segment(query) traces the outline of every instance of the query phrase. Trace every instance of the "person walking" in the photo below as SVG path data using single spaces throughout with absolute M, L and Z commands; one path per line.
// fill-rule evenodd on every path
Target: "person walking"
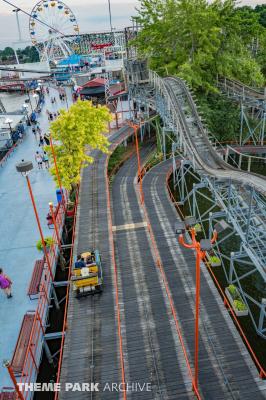
M 45 143 L 48 147 L 50 144 L 50 138 L 49 134 L 45 133 L 44 138 Z
M 49 167 L 49 159 L 47 154 L 45 150 L 43 153 L 43 160 L 45 168 L 48 169 Z
M 36 140 L 37 137 L 36 134 L 37 132 L 35 127 L 33 125 L 32 130 L 32 132 Z
M 44 146 L 44 139 L 42 135 L 40 135 L 40 139 L 39 144 L 40 146 Z
M 39 135 L 40 137 L 41 135 L 42 131 L 39 125 L 38 124 L 36 129 Z
M 5 274 L 4 273 L 2 268 L 0 268 L 0 287 L 5 293 L 8 299 L 12 297 L 11 288 L 12 282 L 10 278 Z
M 38 152 L 40 151 L 36 151 L 35 158 L 36 161 L 38 166 L 38 169 L 42 169 L 42 165 L 43 159 L 42 155 Z

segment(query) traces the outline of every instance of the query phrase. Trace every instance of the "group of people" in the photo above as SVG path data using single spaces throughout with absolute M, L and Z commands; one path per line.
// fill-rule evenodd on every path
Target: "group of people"
M 52 121 L 57 118 L 60 114 L 60 112 L 59 111 L 55 112 L 49 111 L 47 108 L 46 112 L 48 119 L 48 121 Z
M 66 94 L 64 92 L 60 92 L 59 95 L 59 99 L 64 102 L 66 98 Z
M 35 160 L 38 166 L 38 169 L 43 169 L 43 165 L 45 169 L 48 169 L 50 167 L 49 163 L 49 159 L 48 155 L 46 151 L 36 151 L 35 156 Z
M 37 121 L 37 116 L 35 112 L 33 112 L 31 118 L 31 123 L 33 124 L 32 129 L 32 133 L 36 139 L 39 143 L 39 150 L 36 151 L 35 156 L 35 160 L 37 164 L 39 169 L 43 169 L 43 168 L 47 169 L 50 167 L 49 162 L 49 158 L 47 152 L 43 148 L 44 144 L 49 145 L 50 143 L 50 139 L 48 134 L 42 134 L 42 130 L 39 125 Z M 13 297 L 11 288 L 12 286 L 12 280 L 4 273 L 3 268 L 0 268 L 0 289 L 2 289 L 8 299 Z M 52 112 L 45 110 L 48 116 L 48 120 L 51 121 L 56 118 L 61 114 L 58 112 Z M 59 93 L 59 98 L 61 101 L 65 101 L 66 95 L 63 93 Z M 56 97 L 52 97 L 51 102 L 52 104 L 56 103 Z M 47 86 L 45 90 L 48 96 L 50 92 Z M 22 138 L 22 132 L 21 133 L 21 140 Z
M 32 132 L 36 139 L 37 141 L 37 134 L 39 135 L 39 139 L 42 133 L 42 131 L 38 123 L 36 124 L 38 125 L 34 125 L 32 128 Z
M 86 259 L 80 254 L 79 254 L 75 263 L 74 266 L 76 269 L 80 269 L 88 266 L 95 263 L 95 258 L 93 254 L 87 255 Z

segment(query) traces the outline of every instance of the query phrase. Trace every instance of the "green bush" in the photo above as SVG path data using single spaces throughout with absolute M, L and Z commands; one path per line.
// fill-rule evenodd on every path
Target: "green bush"
M 233 284 L 229 285 L 228 289 L 230 293 L 234 300 L 235 299 L 239 298 L 239 296 L 237 288 L 233 285 L 231 285 Z
M 237 310 L 240 311 L 246 311 L 247 309 L 246 305 L 244 304 L 242 300 L 234 300 L 234 304 Z
M 50 247 L 55 243 L 53 238 L 51 237 L 48 237 L 44 238 L 44 239 L 46 247 Z M 39 251 L 43 251 L 43 246 L 42 241 L 43 240 L 39 239 L 36 245 L 37 250 Z
M 200 223 L 197 223 L 194 227 L 195 231 L 198 233 L 202 231 L 202 228 Z
M 220 261 L 219 257 L 215 256 L 210 256 L 209 258 L 211 263 L 216 263 L 214 264 L 219 263 L 220 263 Z

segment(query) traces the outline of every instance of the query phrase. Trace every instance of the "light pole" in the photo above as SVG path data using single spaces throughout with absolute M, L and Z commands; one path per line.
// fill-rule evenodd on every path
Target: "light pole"
M 36 102 L 36 107 L 38 107 L 38 102 L 37 98 L 39 98 L 39 95 L 36 93 L 34 93 L 33 95 L 33 99 L 34 97 Z
M 16 13 L 17 28 L 18 28 L 19 41 L 21 42 L 22 40 L 21 30 L 18 16 L 18 12 L 20 11 L 22 11 L 18 8 L 11 10 L 15 13 Z
M 34 212 L 41 239 L 44 253 L 51 279 L 53 282 L 53 275 L 49 257 L 43 233 L 41 226 L 39 217 L 31 186 L 29 178 L 29 174 L 32 169 L 33 171 L 33 165 L 31 161 L 26 161 L 22 160 L 22 162 L 21 162 L 16 165 L 16 169 L 22 176 L 26 177 L 26 179 L 27 183 Z
M 110 29 L 112 33 L 113 28 L 112 27 L 112 18 L 111 9 L 111 5 L 110 0 L 108 0 L 109 15 Z
M 139 149 L 138 136 L 138 134 L 137 133 L 140 126 L 130 121 L 128 121 L 128 125 L 133 128 L 134 132 L 136 149 L 138 165 L 138 176 L 140 187 L 140 196 L 141 204 L 145 203 L 144 202 L 144 197 L 142 183 L 141 164 Z
M 21 33 L 20 22 L 19 24 L 18 12 L 21 10 L 18 8 L 11 10 L 16 13 L 17 29 L 18 29 L 19 41 L 20 43 L 22 40 Z M 16 49 L 14 48 L 15 57 L 16 57 L 17 64 L 19 64 L 19 60 Z
M 43 81 L 39 80 L 37 82 L 39 90 L 41 91 L 39 92 L 43 94 L 43 89 L 42 82 Z M 38 90 L 37 88 L 36 90 Z
M 30 88 L 26 87 L 26 92 L 28 96 L 28 100 L 30 104 L 31 110 L 32 114 L 33 113 L 33 109 L 31 100 L 30 96 L 29 89 Z
M 28 126 L 32 126 L 31 125 L 28 114 L 28 106 L 29 108 L 28 104 L 24 103 L 23 106 L 24 111 L 27 117 Z
M 13 121 L 12 119 L 6 118 L 4 122 L 5 125 L 6 123 L 9 127 L 11 135 L 12 135 L 12 129 L 11 125 Z
M 219 233 L 228 228 L 228 224 L 223 220 L 215 224 L 212 239 L 202 239 L 199 241 L 196 240 L 196 231 L 194 227 L 196 223 L 196 217 L 188 217 L 183 221 L 178 221 L 175 225 L 175 231 L 178 236 L 178 240 L 181 245 L 186 248 L 195 249 L 196 251 L 196 272 L 195 315 L 195 342 L 194 365 L 194 378 L 193 387 L 196 392 L 198 389 L 198 362 L 199 340 L 199 325 L 200 303 L 200 262 L 204 259 L 206 255 L 206 251 L 210 251 L 213 245 L 216 241 Z M 184 234 L 187 229 L 191 235 L 191 243 L 185 243 Z
M 19 388 L 13 369 L 9 361 L 5 360 L 3 362 L 3 366 L 7 368 L 8 372 L 13 383 L 15 388 L 16 393 L 18 397 L 18 399 L 22 400 L 26 400 L 25 399 L 22 393 Z

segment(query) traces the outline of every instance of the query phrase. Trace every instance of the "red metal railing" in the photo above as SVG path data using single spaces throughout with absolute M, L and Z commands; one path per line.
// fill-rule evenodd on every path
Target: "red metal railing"
M 64 317 L 62 331 L 62 336 L 60 348 L 58 367 L 57 380 L 56 384 L 57 383 L 59 383 L 60 379 L 63 355 L 63 351 L 65 340 L 65 335 L 67 328 L 67 316 L 69 300 L 69 296 L 70 284 L 68 284 L 67 288 L 66 297 L 66 301 L 64 313 Z M 74 244 L 75 240 L 76 228 L 77 210 L 79 198 L 79 186 L 76 195 L 75 203 L 74 208 L 74 213 L 73 228 L 72 235 L 71 250 L 69 263 L 68 280 L 70 282 L 72 270 Z M 55 392 L 54 400 L 58 400 L 59 393 Z
M 42 354 L 43 337 L 45 333 L 47 319 L 50 301 L 50 293 L 52 278 L 45 262 L 44 270 L 42 276 L 40 287 L 39 297 L 37 306 L 27 348 L 25 358 L 19 383 L 22 384 L 29 384 L 36 381 L 40 361 Z M 51 248 L 48 254 L 50 265 L 53 266 L 53 271 L 55 271 L 56 261 L 57 263 L 58 247 L 55 231 L 53 237 L 55 243 Z M 63 207 L 61 204 L 55 220 L 60 231 L 64 223 L 64 212 Z M 22 394 L 25 400 L 31 396 L 32 392 L 24 390 L 22 386 Z
M 116 299 L 117 319 L 118 325 L 119 347 L 120 355 L 121 373 L 122 383 L 126 384 L 125 383 L 124 363 L 123 352 L 122 336 L 121 332 L 120 313 L 118 298 L 118 291 L 117 280 L 116 282 Z M 67 329 L 67 314 L 69 298 L 69 291 L 70 287 L 68 286 L 67 290 L 66 299 L 66 306 L 64 315 L 63 330 L 62 340 L 61 343 L 59 360 L 57 378 L 57 383 L 59 383 L 60 379 L 62 364 L 63 354 L 63 350 L 65 338 L 65 333 Z M 112 237 L 112 233 L 111 224 L 112 224 L 111 217 L 111 210 L 109 189 L 108 185 L 109 183 L 107 172 L 107 168 L 109 156 L 108 158 L 107 156 L 105 168 L 107 191 L 107 206 L 109 211 L 108 222 L 108 226 L 110 241 Z M 77 196 L 75 206 L 75 213 L 72 240 L 71 254 L 70 258 L 69 279 L 71 275 L 71 266 L 73 259 L 73 252 L 75 236 L 76 224 L 76 220 L 77 214 L 76 214 L 78 202 L 78 197 Z M 119 139 L 111 145 L 110 150 L 112 151 L 127 138 L 130 134 L 128 131 L 123 137 Z M 58 400 L 59 393 L 55 391 L 54 400 Z M 124 400 L 126 400 L 126 392 L 124 392 L 123 395 Z M 111 244 L 113 255 L 114 251 L 112 240 Z M 115 273 L 116 275 L 116 266 L 114 258 Z

